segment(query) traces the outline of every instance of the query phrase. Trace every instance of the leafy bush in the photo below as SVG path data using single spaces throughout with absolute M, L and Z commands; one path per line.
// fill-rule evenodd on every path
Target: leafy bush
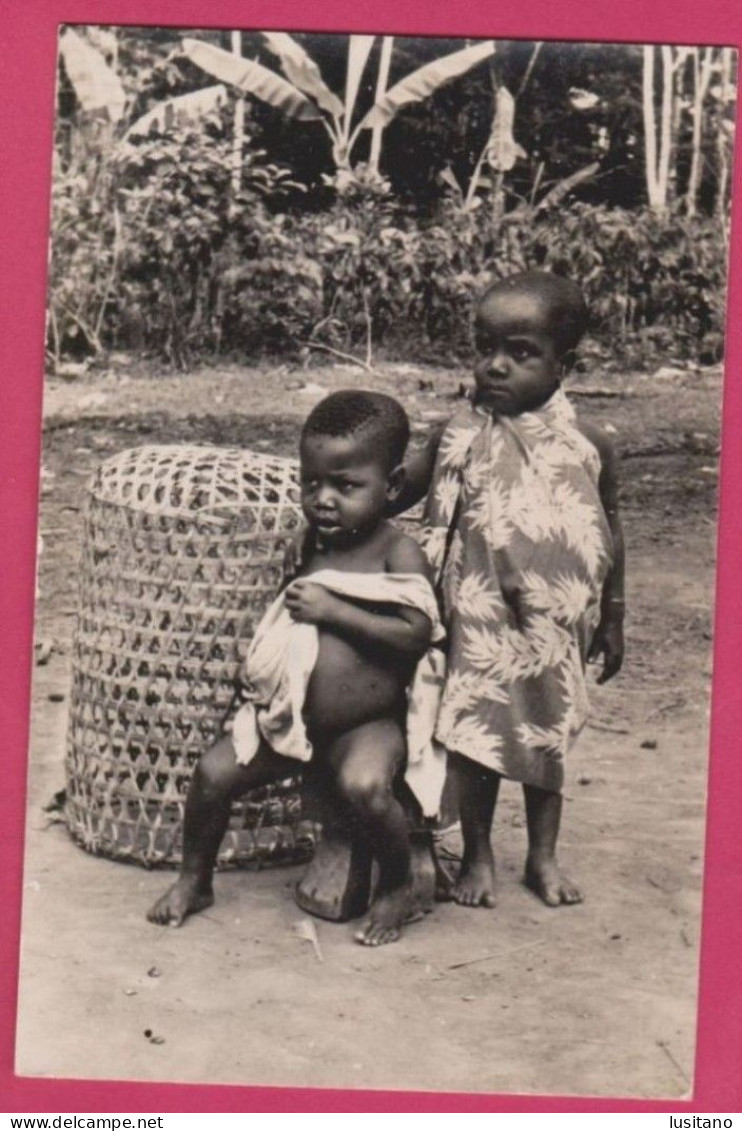
M 274 228 L 265 201 L 277 201 L 292 184 L 288 172 L 263 161 L 264 153 L 248 148 L 242 158 L 240 189 L 232 185 L 233 154 L 230 142 L 216 121 L 211 130 L 196 129 L 169 136 L 147 138 L 127 161 L 126 174 L 118 190 L 119 201 L 123 200 L 127 221 L 125 246 L 120 266 L 123 299 L 117 310 L 119 329 L 133 314 L 142 324 L 144 343 L 179 364 L 222 347 L 225 324 L 235 321 L 231 267 L 246 255 L 255 256 L 267 270 L 270 252 L 263 244 Z M 273 254 L 285 261 L 288 252 L 281 246 Z
M 544 267 L 575 278 L 583 285 L 593 317 L 595 337 L 618 355 L 638 365 L 664 357 L 705 362 L 717 361 L 722 357 L 726 276 L 726 235 L 717 219 L 701 216 L 690 218 L 677 213 L 658 215 L 647 210 L 627 210 L 573 205 L 571 209 L 545 218 L 534 231 L 530 249 L 533 260 Z
M 576 279 L 584 289 L 592 314 L 592 337 L 607 355 L 639 367 L 667 359 L 712 362 L 722 357 L 727 245 L 722 227 L 712 218 L 623 210 L 577 204 L 549 213 L 509 217 L 504 223 L 478 209 L 468 212 L 447 200 L 434 221 L 424 225 L 388 205 L 349 209 L 340 205 L 303 230 L 306 254 L 312 258 L 311 243 L 324 275 L 326 319 L 342 319 L 346 346 L 362 345 L 370 325 L 374 341 L 403 356 L 460 358 L 470 352 L 470 323 L 474 297 L 493 279 L 537 266 Z
M 234 155 L 221 112 L 206 122 L 173 135 L 151 132 L 144 138 L 100 146 L 89 136 L 87 146 L 59 163 L 55 174 L 50 285 L 50 348 L 55 357 L 79 342 L 80 348 L 97 352 L 104 346 L 121 345 L 153 351 L 179 366 L 221 350 L 225 326 L 238 326 L 229 271 L 237 263 L 259 260 L 267 272 L 271 250 L 284 265 L 289 254 L 278 238 L 278 220 L 269 213 L 268 202 L 275 206 L 286 192 L 297 188 L 287 171 L 265 161 L 264 152 L 247 147 L 242 159 L 240 188 L 236 191 L 232 178 Z M 266 322 L 262 333 L 270 340 L 270 323 Z
M 58 355 L 80 342 L 93 351 L 114 344 L 150 350 L 181 366 L 226 350 L 251 358 L 263 352 L 292 353 L 312 341 L 359 352 L 380 346 L 402 358 L 456 360 L 469 354 L 472 299 L 491 279 L 535 266 L 573 277 L 583 287 L 593 315 L 592 336 L 607 355 L 636 366 L 671 359 L 709 362 L 722 356 L 726 233 L 716 219 L 572 203 L 541 212 L 523 209 L 499 218 L 485 204 L 467 212 L 453 197 L 443 200 L 433 218 L 423 219 L 393 198 L 379 179 L 335 185 L 335 202 L 324 211 L 277 210 L 284 195 L 297 189 L 286 171 L 265 162 L 264 154 L 246 146 L 240 193 L 232 192 L 232 151 L 218 119 L 207 129 L 144 139 L 123 165 L 78 162 L 59 174 L 56 184 L 51 298 L 53 347 Z
M 75 137 L 74 151 L 63 161 L 57 148 L 52 209 L 52 252 L 49 277 L 49 351 L 57 361 L 62 354 L 73 355 L 101 349 L 101 334 L 110 337 L 110 329 L 106 322 L 108 300 L 114 284 L 114 267 L 116 255 L 116 210 L 112 207 L 114 178 L 111 166 L 101 155 L 101 149 L 90 134 Z

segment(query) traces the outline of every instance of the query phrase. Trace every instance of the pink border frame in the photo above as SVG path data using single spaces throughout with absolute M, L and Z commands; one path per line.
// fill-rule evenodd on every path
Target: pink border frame
M 712 745 L 695 1098 L 688 1103 L 568 1098 L 169 1085 L 22 1079 L 13 1074 L 29 692 L 43 361 L 43 337 L 56 35 L 60 22 L 303 29 L 449 35 L 742 45 L 742 8 L 736 0 L 597 0 L 579 4 L 566 0 L 534 0 L 515 9 L 486 0 L 410 0 L 402 6 L 393 0 L 327 0 L 314 11 L 295 0 L 95 0 L 0 0 L 0 74 L 3 90 L 0 147 L 6 168 L 0 191 L 0 243 L 4 256 L 2 362 L 4 387 L 0 434 L 0 542 L 7 548 L 0 560 L 0 732 L 7 769 L 0 797 L 0 844 L 4 913 L 0 919 L 0 1094 L 5 1112 L 207 1111 L 246 1112 L 487 1112 L 616 1111 L 738 1112 L 742 1110 L 742 845 L 738 813 L 742 791 L 742 711 L 740 707 L 739 656 L 742 651 L 742 589 L 738 577 L 742 555 L 742 509 L 736 489 L 742 481 L 742 381 L 742 324 L 729 318 L 727 380 L 725 388 L 721 526 L 712 723 Z M 742 161 L 737 160 L 729 310 L 738 310 L 742 294 L 742 228 L 738 214 L 742 189 Z

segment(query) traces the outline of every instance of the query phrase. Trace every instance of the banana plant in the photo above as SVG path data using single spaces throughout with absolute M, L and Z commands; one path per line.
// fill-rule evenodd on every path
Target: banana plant
M 204 89 L 177 96 L 158 103 L 149 111 L 136 120 L 128 129 L 121 140 L 125 143 L 133 138 L 146 136 L 154 128 L 160 133 L 197 121 L 214 114 L 228 103 L 227 89 L 222 83 Z
M 481 180 L 483 167 L 487 165 L 494 175 L 493 187 L 493 207 L 496 217 L 501 218 L 504 213 L 505 204 L 504 195 L 504 174 L 512 169 L 518 159 L 525 159 L 527 155 L 523 148 L 514 139 L 515 98 L 505 86 L 501 85 L 497 89 L 495 96 L 495 110 L 491 133 L 472 176 L 466 198 L 465 207 L 470 208 Z
M 65 70 L 79 104 L 83 111 L 94 114 L 104 113 L 112 124 L 118 123 L 123 117 L 127 101 L 126 94 L 119 78 L 100 50 L 74 29 L 68 27 L 62 31 L 59 41 L 59 54 L 64 63 Z
M 212 77 L 255 97 L 280 110 L 288 117 L 321 123 L 330 138 L 334 163 L 338 171 L 351 169 L 351 154 L 363 131 L 372 130 L 372 163 L 378 163 L 382 132 L 404 106 L 423 101 L 445 84 L 461 76 L 495 53 L 495 43 L 490 40 L 460 49 L 424 65 L 386 90 L 392 47 L 392 37 L 384 37 L 380 60 L 380 72 L 374 105 L 354 123 L 360 85 L 375 38 L 371 36 L 353 35 L 349 37 L 345 90 L 343 100 L 327 86 L 316 63 L 296 39 L 286 33 L 262 32 L 263 37 L 269 50 L 279 61 L 283 76 L 254 60 L 237 56 L 200 40 L 184 38 L 182 54 Z
M 465 193 L 451 169 L 447 167 L 440 175 L 440 180 L 451 188 L 464 211 L 468 213 L 481 205 L 480 189 L 491 189 L 495 218 L 502 218 L 504 211 L 504 175 L 515 167 L 517 159 L 527 159 L 527 152 L 515 141 L 514 128 L 517 100 L 527 86 L 543 44 L 539 41 L 535 43 L 527 66 L 515 95 L 501 82 L 496 83 L 494 95 L 494 109 L 490 133 L 479 156 Z
M 125 144 L 134 138 L 145 136 L 154 128 L 160 133 L 198 121 L 213 114 L 228 102 L 226 86 L 220 84 L 167 99 L 159 103 L 121 132 L 126 125 L 126 112 L 129 101 L 119 76 L 104 54 L 90 37 L 92 28 L 84 35 L 71 28 L 65 28 L 60 35 L 59 53 L 80 108 L 86 113 L 105 117 L 116 129 L 119 143 L 114 153 L 115 157 L 127 156 L 130 152 Z

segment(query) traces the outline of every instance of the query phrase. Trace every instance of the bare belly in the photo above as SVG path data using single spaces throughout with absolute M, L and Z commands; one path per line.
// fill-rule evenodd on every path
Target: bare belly
M 378 649 L 371 651 L 363 650 L 328 632 L 320 632 L 318 658 L 309 683 L 305 705 L 305 715 L 310 733 L 341 733 L 376 719 L 397 718 L 402 721 L 406 711 L 406 690 L 414 671 L 415 661 L 401 662 Z

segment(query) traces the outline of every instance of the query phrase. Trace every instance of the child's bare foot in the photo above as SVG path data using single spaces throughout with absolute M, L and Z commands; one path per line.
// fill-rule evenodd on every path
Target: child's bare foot
M 464 859 L 459 876 L 453 888 L 452 896 L 455 902 L 462 906 L 494 908 L 496 904 L 495 889 L 495 868 L 494 857 L 488 844 L 471 860 Z
M 548 906 L 555 907 L 564 904 L 576 904 L 582 902 L 583 898 L 581 891 L 572 881 L 562 874 L 554 857 L 533 857 L 529 856 L 527 860 L 524 881 L 527 887 L 537 895 Z
M 194 877 L 182 876 L 171 887 L 148 911 L 147 918 L 152 923 L 179 927 L 187 916 L 205 909 L 213 904 L 214 898 L 211 887 L 205 887 Z
M 421 916 L 414 907 L 410 884 L 405 885 L 378 897 L 372 904 L 367 917 L 355 935 L 356 941 L 367 946 L 379 946 L 399 940 L 403 925 Z

